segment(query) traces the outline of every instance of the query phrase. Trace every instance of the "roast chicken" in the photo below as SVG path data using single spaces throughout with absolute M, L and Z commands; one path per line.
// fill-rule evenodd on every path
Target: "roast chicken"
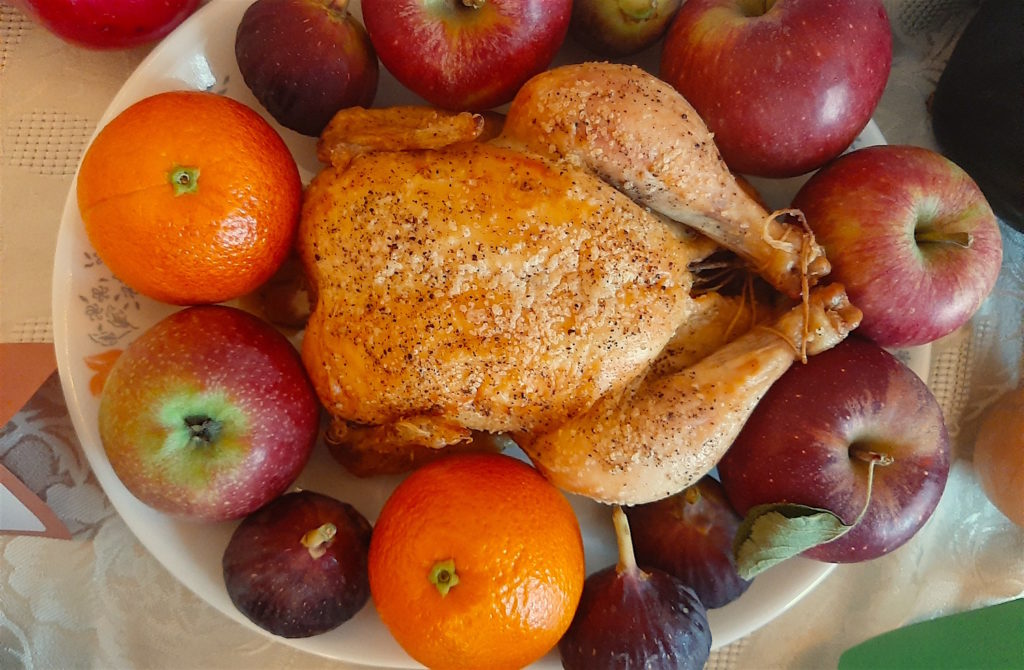
M 720 158 L 701 119 L 677 92 L 637 67 L 590 63 L 557 68 L 528 82 L 512 103 L 503 125 L 489 117 L 413 107 L 343 110 L 326 127 L 317 150 L 326 165 L 306 189 L 297 250 L 311 286 L 313 305 L 302 342 L 303 361 L 332 420 L 328 438 L 344 461 L 359 473 L 406 470 L 428 455 L 459 448 L 491 448 L 513 440 L 556 485 L 605 502 L 636 504 L 676 493 L 713 468 L 765 391 L 795 361 L 835 345 L 857 326 L 861 315 L 836 284 L 813 287 L 829 272 L 826 258 L 798 217 L 768 212 L 739 186 Z M 698 289 L 698 268 L 724 250 L 734 254 L 776 291 L 780 300 L 752 301 L 751 293 Z

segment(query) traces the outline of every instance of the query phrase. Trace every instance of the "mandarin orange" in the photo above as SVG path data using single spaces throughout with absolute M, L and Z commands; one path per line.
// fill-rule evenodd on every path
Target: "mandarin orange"
M 571 622 L 582 591 L 585 574 L 583 546 L 577 518 L 566 497 L 530 465 L 503 454 L 457 454 L 434 461 L 413 472 L 391 493 L 376 522 L 369 552 L 369 574 L 372 597 L 382 621 L 410 656 L 432 669 L 522 668 L 551 651 Z
M 102 260 L 118 278 L 137 292 L 163 302 L 182 305 L 222 302 L 251 292 L 269 278 L 285 258 L 293 242 L 298 223 L 302 186 L 297 166 L 282 138 L 260 115 L 242 103 L 220 95 L 198 91 L 171 91 L 154 95 L 132 104 L 100 130 L 86 151 L 77 178 L 77 200 L 88 238 Z

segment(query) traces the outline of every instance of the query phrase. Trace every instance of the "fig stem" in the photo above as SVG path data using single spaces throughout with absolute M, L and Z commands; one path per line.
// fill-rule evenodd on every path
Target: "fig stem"
M 327 522 L 320 526 L 305 533 L 301 538 L 301 542 L 307 549 L 310 555 L 314 560 L 319 558 L 325 554 L 337 533 L 337 528 L 333 523 Z
M 950 244 L 964 248 L 971 248 L 973 245 L 973 235 L 965 231 L 955 231 L 947 232 L 930 229 L 919 232 L 915 231 L 915 240 L 919 243 L 927 243 Z
M 428 580 L 435 586 L 442 597 L 445 597 L 451 589 L 459 583 L 459 578 L 455 568 L 454 559 L 447 559 L 434 564 L 428 576 Z
M 616 505 L 613 510 L 613 523 L 615 530 L 619 559 L 616 568 L 617 574 L 632 573 L 638 571 L 628 520 L 621 506 Z

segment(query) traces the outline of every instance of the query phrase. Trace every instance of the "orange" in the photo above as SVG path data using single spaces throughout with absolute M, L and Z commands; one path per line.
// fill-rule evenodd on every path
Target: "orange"
M 369 552 L 369 577 L 372 596 L 380 618 L 410 657 L 435 670 L 522 668 L 549 652 L 569 626 L 580 597 L 585 576 L 583 547 L 578 521 L 566 497 L 530 465 L 502 454 L 457 454 L 423 465 L 400 484 L 387 500 L 376 523 Z
M 248 293 L 269 279 L 288 253 L 297 230 L 302 187 L 297 167 L 284 141 L 266 121 L 248 106 L 218 94 L 196 91 L 176 91 L 157 94 L 134 103 L 105 126 L 91 142 L 80 167 L 77 184 L 78 205 L 89 240 L 104 263 L 129 287 L 156 300 L 180 305 L 222 302 Z

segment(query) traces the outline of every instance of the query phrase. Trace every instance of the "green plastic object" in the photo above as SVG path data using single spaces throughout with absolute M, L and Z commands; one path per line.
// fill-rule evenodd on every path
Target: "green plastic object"
M 995 605 L 917 623 L 874 637 L 844 652 L 839 660 L 838 670 L 1024 670 L 1024 597 Z

